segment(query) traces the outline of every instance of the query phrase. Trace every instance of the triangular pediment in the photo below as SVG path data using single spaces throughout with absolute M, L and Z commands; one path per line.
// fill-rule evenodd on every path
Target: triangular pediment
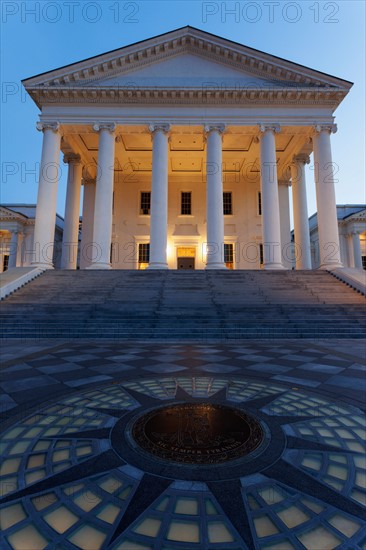
M 141 66 L 137 66 L 133 69 L 125 71 L 110 78 L 102 78 L 91 81 L 87 86 L 107 87 L 154 88 L 158 87 L 179 89 L 184 88 L 194 88 L 209 87 L 213 89 L 219 89 L 223 87 L 231 89 L 253 87 L 258 87 L 269 85 L 282 87 L 289 84 L 268 78 L 260 77 L 248 71 L 193 53 L 186 52 L 160 60 L 156 60 Z
M 0 206 L 0 220 L 3 221 L 7 220 L 7 221 L 11 220 L 12 221 L 22 221 L 27 220 L 27 217 L 21 214 L 3 206 Z
M 346 81 L 248 47 L 189 26 L 149 39 L 24 80 L 23 83 L 28 90 L 34 87 L 89 87 L 93 85 L 100 87 L 103 83 L 108 87 L 116 82 L 125 82 L 125 78 L 129 76 L 142 79 L 149 86 L 161 79 L 158 85 L 163 87 L 169 71 L 172 80 L 176 81 L 177 86 L 188 86 L 186 78 L 190 77 L 197 82 L 205 78 L 216 78 L 221 76 L 231 82 L 238 78 L 245 82 L 259 85 L 264 82 L 276 83 L 284 87 L 293 86 L 349 89 L 352 84 Z M 202 69 L 203 75 L 197 74 Z M 179 75 L 180 70 L 185 76 Z M 191 60 L 192 66 L 188 67 Z

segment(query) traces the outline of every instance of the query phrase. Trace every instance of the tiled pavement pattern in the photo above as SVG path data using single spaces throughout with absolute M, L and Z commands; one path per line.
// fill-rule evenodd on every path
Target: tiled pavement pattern
M 248 341 L 243 344 L 132 344 L 94 340 L 89 342 L 28 342 L 5 345 L 3 355 L 1 407 L 5 431 L 3 468 L 5 502 L 0 521 L 2 531 L 1 549 L 38 550 L 105 550 L 186 550 L 303 549 L 315 550 L 336 548 L 346 550 L 366 548 L 365 498 L 366 494 L 364 409 L 366 389 L 365 372 L 365 345 L 359 341 Z M 179 395 L 208 401 L 216 398 L 233 406 L 242 402 L 254 408 L 269 427 L 268 446 L 257 458 L 246 464 L 245 475 L 230 476 L 228 465 L 220 470 L 211 469 L 207 479 L 187 475 L 170 465 L 164 468 L 157 462 L 158 474 L 154 469 L 154 460 L 141 458 L 140 462 L 117 459 L 110 445 L 109 433 L 122 413 L 156 406 L 156 400 L 178 400 L 177 387 L 181 388 Z M 266 463 L 266 457 L 273 454 L 273 463 Z
M 114 381 L 142 376 L 177 374 L 195 376 L 232 374 L 282 383 L 312 390 L 361 407 L 365 406 L 366 384 L 366 347 L 363 342 L 348 340 L 340 342 L 321 343 L 295 340 L 272 342 L 248 342 L 239 345 L 231 344 L 193 345 L 185 344 L 132 344 L 101 341 L 59 343 L 54 340 L 52 345 L 45 343 L 23 343 L 25 354 L 17 354 L 22 345 L 15 343 L 16 357 L 10 347 L 4 349 L 1 380 L 1 410 L 11 414 L 17 405 L 31 405 L 68 391 Z

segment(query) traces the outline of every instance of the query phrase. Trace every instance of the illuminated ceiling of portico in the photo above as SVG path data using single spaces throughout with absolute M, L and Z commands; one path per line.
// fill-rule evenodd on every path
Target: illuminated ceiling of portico
M 169 176 L 171 180 L 186 178 L 199 179 L 206 175 L 206 142 L 203 126 L 172 126 L 169 139 Z M 223 172 L 225 176 L 225 181 L 243 181 L 254 178 L 259 175 L 260 157 L 260 146 L 258 140 L 258 127 L 252 127 L 228 126 L 223 136 Z M 152 165 L 152 138 L 147 126 L 131 126 L 118 126 L 116 131 L 115 168 L 116 174 L 124 175 L 133 174 L 143 181 L 150 180 Z M 62 152 L 67 153 L 72 152 L 80 155 L 86 168 L 86 176 L 95 178 L 95 166 L 98 160 L 98 134 L 90 127 L 68 125 L 63 128 Z M 284 177 L 286 169 L 295 154 L 311 152 L 310 133 L 310 128 L 304 127 L 288 127 L 281 128 L 281 133 L 276 134 L 276 148 L 279 178 Z

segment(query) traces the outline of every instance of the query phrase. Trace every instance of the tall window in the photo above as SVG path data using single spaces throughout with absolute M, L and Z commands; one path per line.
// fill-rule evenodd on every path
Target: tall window
M 263 265 L 264 261 L 264 259 L 263 244 L 261 243 L 260 242 L 259 247 L 260 264 L 261 265 Z
M 258 192 L 258 215 L 262 215 L 262 201 L 261 192 Z
M 181 215 L 191 215 L 191 192 L 182 192 L 181 195 Z
M 149 192 L 141 192 L 140 203 L 140 214 L 143 215 L 150 215 L 151 199 L 151 193 Z
M 141 243 L 139 244 L 138 253 L 138 268 L 141 269 L 145 269 L 148 267 L 150 259 L 150 243 Z
M 230 192 L 224 192 L 223 195 L 223 214 L 226 215 L 232 215 L 232 193 Z
M 234 269 L 234 257 L 233 244 L 229 243 L 225 243 L 224 246 L 224 261 L 228 269 Z

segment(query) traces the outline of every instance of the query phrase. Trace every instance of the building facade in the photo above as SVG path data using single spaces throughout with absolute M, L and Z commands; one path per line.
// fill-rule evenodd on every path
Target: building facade
M 361 205 L 337 205 L 337 213 L 339 236 L 341 260 L 344 267 L 359 268 L 366 269 L 366 204 Z M 315 270 L 320 264 L 318 225 L 317 220 L 317 213 L 309 218 L 310 239 L 311 243 L 312 261 L 312 266 Z
M 315 182 L 317 200 L 320 267 L 327 269 L 342 266 L 332 169 L 331 134 L 336 131 L 334 112 L 351 87 L 352 83 L 267 54 L 190 27 L 180 29 L 89 59 L 24 80 L 23 85 L 41 110 L 38 130 L 44 132 L 34 239 L 33 265 L 53 268 L 49 245 L 53 240 L 61 152 L 68 174 L 61 267 L 75 270 L 77 263 L 79 213 L 82 208 L 81 269 L 204 269 L 278 269 L 291 268 L 294 253 L 297 269 L 312 269 L 304 167 L 314 152 Z M 295 245 L 291 244 L 288 189 L 292 187 L 295 233 Z M 329 242 L 335 246 L 334 254 L 329 255 Z
M 18 267 L 30 267 L 34 259 L 34 234 L 36 210 L 36 205 L 24 204 L 5 204 L 0 206 L 0 274 L 9 268 Z M 49 247 L 52 248 L 52 261 L 55 268 L 61 267 L 62 242 L 63 238 L 63 225 L 64 221 L 62 217 L 56 214 L 55 220 L 54 239 Z

